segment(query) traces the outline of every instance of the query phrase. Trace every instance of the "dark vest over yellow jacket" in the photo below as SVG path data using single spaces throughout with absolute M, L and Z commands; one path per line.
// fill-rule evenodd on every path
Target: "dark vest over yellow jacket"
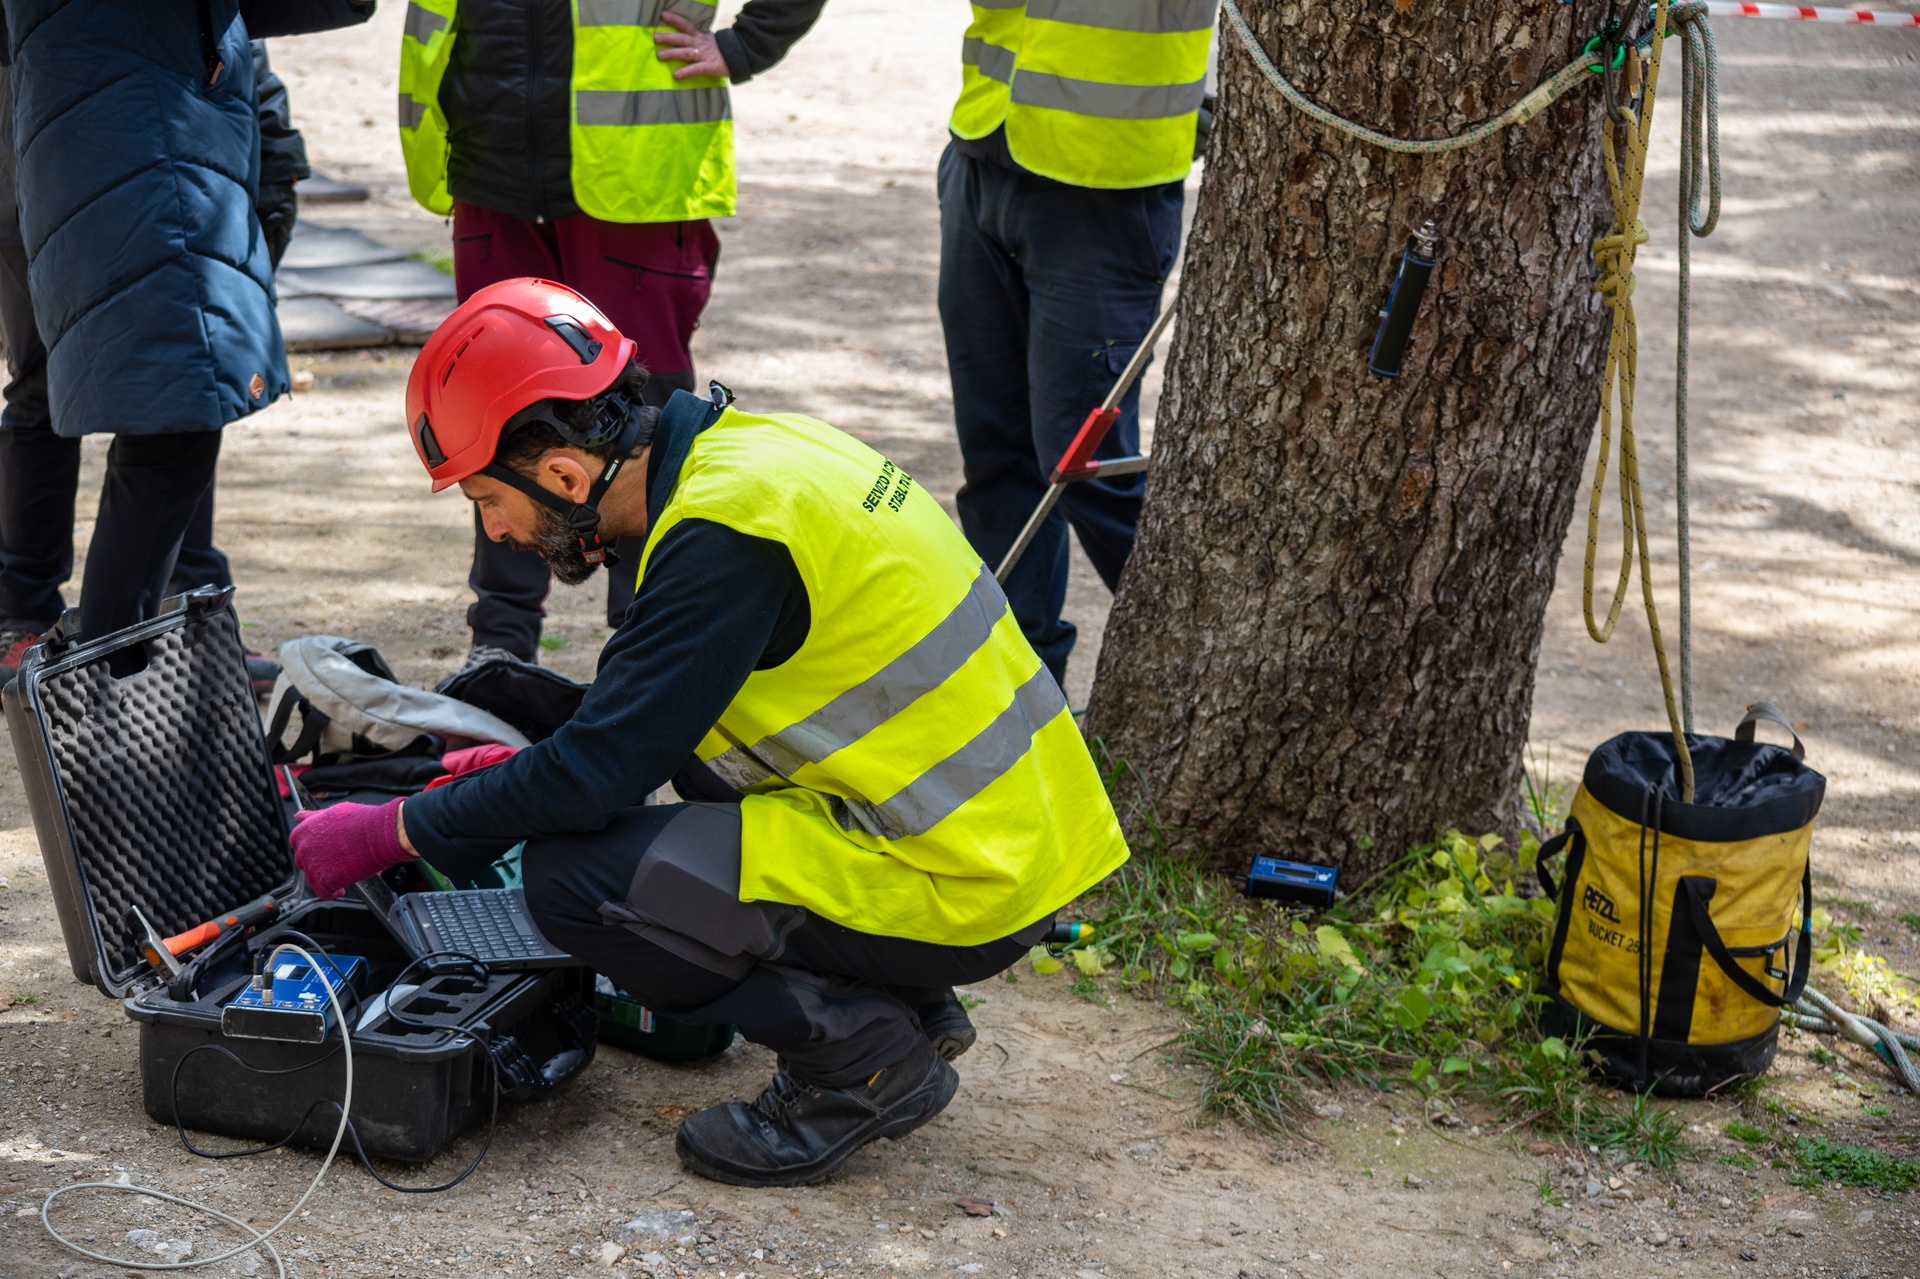
M 573 197 L 582 212 L 605 221 L 631 223 L 680 221 L 732 215 L 736 196 L 730 97 L 724 77 L 673 78 L 677 64 L 657 58 L 654 35 L 667 30 L 662 14 L 680 14 L 702 30 L 710 30 L 718 5 L 700 0 L 574 0 L 572 24 L 572 117 L 569 135 Z M 401 47 L 399 78 L 399 127 L 410 190 L 418 202 L 436 213 L 450 212 L 454 200 L 448 189 L 448 121 L 438 98 L 460 31 L 459 0 L 410 0 Z

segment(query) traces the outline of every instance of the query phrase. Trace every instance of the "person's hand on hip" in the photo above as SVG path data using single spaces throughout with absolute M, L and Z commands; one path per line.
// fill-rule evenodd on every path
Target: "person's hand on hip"
M 346 803 L 297 813 L 290 839 L 295 862 L 315 894 L 324 900 L 339 897 L 350 884 L 375 875 L 414 856 L 404 842 L 401 814 L 402 800 L 397 798 L 384 805 Z
M 658 60 L 686 63 L 672 73 L 675 80 L 703 76 L 725 77 L 729 74 L 727 65 L 714 36 L 695 27 L 693 23 L 679 14 L 667 12 L 661 15 L 664 22 L 675 29 L 671 32 L 661 32 L 655 36 Z

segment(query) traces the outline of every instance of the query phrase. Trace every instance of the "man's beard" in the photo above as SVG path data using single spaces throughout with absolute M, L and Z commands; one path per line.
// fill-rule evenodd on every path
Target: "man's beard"
M 578 585 L 587 581 L 599 566 L 587 561 L 581 549 L 579 537 L 571 531 L 556 512 L 542 506 L 535 509 L 536 521 L 529 543 L 515 543 L 522 548 L 535 550 L 549 564 L 555 577 L 565 585 Z

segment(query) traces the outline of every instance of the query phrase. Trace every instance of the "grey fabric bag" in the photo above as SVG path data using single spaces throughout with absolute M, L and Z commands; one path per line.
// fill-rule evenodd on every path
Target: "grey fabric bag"
M 432 753 L 490 742 L 521 748 L 531 744 L 527 736 L 497 716 L 453 697 L 401 684 L 377 650 L 361 642 L 336 636 L 308 635 L 285 642 L 278 651 L 283 670 L 271 696 L 268 736 L 276 764 L 307 758 L 320 762 L 342 762 L 401 753 Z M 291 744 L 285 738 L 297 714 L 300 724 Z M 422 738 L 440 738 L 439 748 L 431 750 Z

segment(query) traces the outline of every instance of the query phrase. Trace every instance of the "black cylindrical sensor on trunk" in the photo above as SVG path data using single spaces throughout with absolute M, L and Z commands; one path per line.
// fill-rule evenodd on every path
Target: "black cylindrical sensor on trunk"
M 1399 377 L 1404 356 L 1428 279 L 1437 259 L 1438 237 L 1433 220 L 1426 220 L 1409 238 L 1386 303 L 1380 312 L 1380 322 L 1371 351 L 1369 365 L 1372 372 L 1383 377 Z

